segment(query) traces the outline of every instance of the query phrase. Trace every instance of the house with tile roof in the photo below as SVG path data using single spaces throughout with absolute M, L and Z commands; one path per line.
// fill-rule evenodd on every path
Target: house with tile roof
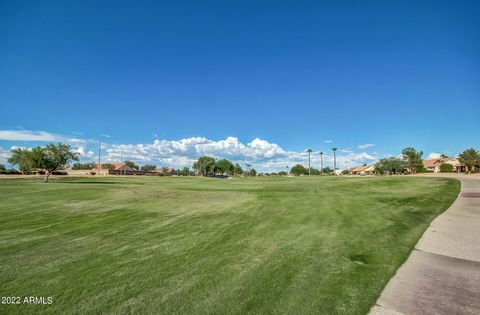
M 349 174 L 352 175 L 372 175 L 375 173 L 374 170 L 374 166 L 372 165 L 365 165 L 361 166 L 355 167 L 349 169 Z
M 453 166 L 454 172 L 465 172 L 466 170 L 466 166 L 460 162 L 457 158 L 443 157 L 445 158 L 423 160 L 423 165 L 427 171 L 436 173 L 440 172 L 440 166 L 443 164 L 450 164 Z

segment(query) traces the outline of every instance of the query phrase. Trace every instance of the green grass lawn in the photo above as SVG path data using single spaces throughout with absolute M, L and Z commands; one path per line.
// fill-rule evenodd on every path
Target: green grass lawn
M 133 177 L 127 178 L 63 178 L 44 184 L 38 179 L 0 179 L 0 296 L 53 296 L 53 305 L 0 305 L 0 313 L 58 313 L 67 314 L 102 313 L 121 314 L 130 313 L 203 314 L 210 313 L 365 314 L 375 302 L 385 285 L 405 259 L 430 222 L 453 202 L 459 192 L 460 182 L 451 179 L 406 177 L 348 178 L 320 177 L 233 179 Z

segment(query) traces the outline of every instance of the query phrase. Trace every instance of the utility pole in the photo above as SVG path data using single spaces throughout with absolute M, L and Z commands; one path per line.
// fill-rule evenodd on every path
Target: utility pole
M 336 154 L 337 148 L 332 148 L 334 160 L 334 175 L 337 175 L 336 170 Z
M 325 153 L 321 152 L 320 151 L 321 165 L 321 174 L 322 176 L 324 171 L 323 170 L 323 154 Z
M 123 163 L 123 151 L 121 151 L 121 166 L 123 169 L 123 170 L 124 176 L 126 171 L 124 166 Z M 121 172 L 122 174 L 122 169 Z
M 102 142 L 100 138 L 99 142 L 99 146 L 98 159 L 98 170 L 97 175 L 100 175 L 101 169 L 101 148 Z

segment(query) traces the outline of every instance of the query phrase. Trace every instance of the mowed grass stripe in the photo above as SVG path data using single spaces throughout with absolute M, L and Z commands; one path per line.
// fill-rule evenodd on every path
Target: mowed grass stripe
M 405 259 L 431 220 L 455 201 L 460 186 L 458 181 L 438 178 L 387 177 L 361 178 L 304 177 L 300 178 L 264 178 L 225 180 L 198 178 L 107 177 L 103 178 L 62 178 L 45 185 L 37 180 L 0 180 L 0 268 L 1 296 L 54 296 L 53 305 L 2 305 L 0 311 L 5 310 L 9 313 L 134 313 L 169 314 L 280 313 L 365 314 L 375 301 L 386 283 Z

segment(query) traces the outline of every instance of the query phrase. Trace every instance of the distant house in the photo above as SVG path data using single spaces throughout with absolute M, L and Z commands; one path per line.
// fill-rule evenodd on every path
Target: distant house
M 373 175 L 374 173 L 374 166 L 370 165 L 364 165 L 362 166 L 354 167 L 349 169 L 349 174 L 352 175 Z
M 130 167 L 127 165 L 123 163 L 114 163 L 112 164 L 108 164 L 109 168 L 106 171 L 106 168 L 104 164 L 99 168 L 97 163 L 95 171 L 96 169 L 101 175 L 102 171 L 103 173 L 107 173 L 108 170 L 108 175 L 144 175 L 145 173 L 144 171 L 140 171 Z
M 157 168 L 151 173 L 156 173 L 160 175 L 169 176 L 174 175 L 176 174 L 176 170 L 173 168 L 164 167 L 162 168 Z
M 436 173 L 440 172 L 440 166 L 443 164 L 450 164 L 453 166 L 454 172 L 465 172 L 467 167 L 458 160 L 459 159 L 446 157 L 444 158 L 423 160 L 423 165 L 427 171 Z

